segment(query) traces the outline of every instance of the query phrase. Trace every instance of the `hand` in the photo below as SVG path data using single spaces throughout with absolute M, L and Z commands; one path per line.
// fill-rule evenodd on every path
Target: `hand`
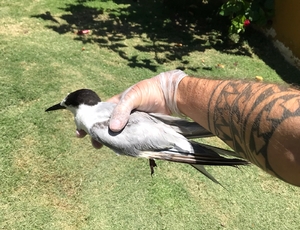
M 165 114 L 174 114 L 178 115 L 180 112 L 177 107 L 176 98 L 176 93 L 179 82 L 187 75 L 181 70 L 174 70 L 166 72 L 160 74 L 155 77 L 141 81 L 131 87 L 124 92 L 120 94 L 115 96 L 108 100 L 110 102 L 116 103 L 117 105 L 112 114 L 110 121 L 110 129 L 115 132 L 120 131 L 126 124 L 129 118 L 131 111 L 135 109 L 146 112 L 160 113 Z
M 99 149 L 103 147 L 103 144 L 102 144 L 97 141 L 93 139 L 91 139 L 91 142 L 94 148 Z M 87 134 L 84 130 L 76 130 L 76 137 L 81 138 L 85 137 Z
M 152 78 L 141 81 L 127 89 L 123 93 L 116 95 L 108 100 L 108 102 L 116 103 L 117 105 L 112 114 L 110 121 L 110 129 L 115 132 L 117 132 L 124 128 L 129 118 L 131 111 L 135 109 L 146 112 L 160 113 L 169 115 L 174 114 L 178 115 L 180 112 L 177 107 L 176 98 L 176 93 L 179 82 L 187 75 L 181 70 L 171 70 L 173 71 L 164 72 Z M 76 135 L 78 138 L 82 138 L 86 136 L 86 132 L 82 130 L 76 130 Z M 91 141 L 93 146 L 96 148 L 100 148 L 104 145 L 92 139 Z

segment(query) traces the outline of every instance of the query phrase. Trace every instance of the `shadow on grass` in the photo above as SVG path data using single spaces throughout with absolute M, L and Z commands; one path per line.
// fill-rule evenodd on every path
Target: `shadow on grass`
M 251 46 L 254 53 L 269 66 L 277 72 L 281 79 L 290 84 L 300 86 L 300 70 L 286 61 L 279 51 L 274 47 L 272 43 L 267 37 L 260 33 L 256 31 L 248 31 L 245 35 L 247 38 L 249 45 Z
M 138 67 L 145 68 L 155 72 L 159 65 L 176 60 L 180 62 L 179 69 L 188 69 L 192 71 L 197 71 L 197 68 L 193 68 L 189 67 L 189 61 L 182 59 L 187 56 L 194 51 L 205 51 L 205 49 L 215 49 L 222 52 L 238 55 L 243 55 L 252 56 L 253 54 L 243 44 L 247 40 L 255 54 L 256 54 L 270 66 L 287 82 L 299 84 L 300 80 L 298 80 L 299 71 L 287 63 L 274 48 L 271 43 L 256 31 L 251 31 L 243 36 L 240 43 L 234 44 L 227 39 L 227 34 L 228 22 L 225 18 L 218 15 L 218 11 L 220 4 L 218 0 L 206 2 L 201 0 L 178 1 L 162 0 L 104 0 L 100 1 L 94 0 L 78 0 L 73 4 L 68 4 L 62 9 L 65 13 L 61 15 L 57 18 L 47 11 L 43 14 L 31 16 L 51 22 L 47 27 L 61 34 L 91 29 L 92 33 L 87 35 L 78 35 L 74 39 L 87 43 L 92 43 L 97 44 L 101 47 L 105 47 L 115 52 L 122 58 L 128 62 L 128 66 L 134 68 Z M 125 40 L 137 38 L 143 41 L 132 45 L 132 48 L 139 53 L 154 53 L 153 58 L 149 58 L 149 55 L 129 55 L 126 51 L 127 46 Z

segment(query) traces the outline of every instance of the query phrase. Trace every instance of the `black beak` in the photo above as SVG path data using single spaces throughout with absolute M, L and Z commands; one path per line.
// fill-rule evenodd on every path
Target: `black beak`
M 67 108 L 61 105 L 60 104 L 60 103 L 57 104 L 52 106 L 45 110 L 45 112 L 56 110 L 62 109 L 66 109 Z

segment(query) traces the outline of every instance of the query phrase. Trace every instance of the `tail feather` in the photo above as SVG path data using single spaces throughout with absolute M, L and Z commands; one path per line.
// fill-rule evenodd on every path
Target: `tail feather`
M 214 152 L 209 153 L 205 152 L 199 153 L 199 152 L 194 154 L 192 153 L 190 154 L 177 152 L 166 150 L 165 151 L 155 152 L 157 151 L 151 152 L 153 151 L 144 151 L 140 152 L 139 157 L 143 157 L 149 159 L 154 159 L 165 160 L 173 162 L 181 163 L 194 164 L 208 165 L 215 166 L 234 166 L 245 165 L 250 164 L 246 161 L 241 159 L 229 158 L 222 157 Z
M 191 166 L 198 170 L 200 172 L 214 182 L 222 186 L 223 188 L 223 185 L 217 180 L 207 171 L 203 165 L 199 165 L 191 164 Z
M 170 150 L 152 151 L 144 151 L 140 152 L 139 157 L 143 157 L 149 159 L 153 159 L 164 160 L 173 162 L 190 164 L 204 175 L 214 182 L 222 186 L 204 167 L 204 165 L 217 166 L 231 166 L 236 167 L 242 165 L 247 165 L 250 163 L 245 160 L 236 158 L 232 158 L 232 156 L 237 156 L 237 154 L 232 151 L 223 149 L 194 142 L 192 144 L 193 148 L 194 146 L 195 153 L 178 152 Z M 223 157 L 225 156 L 231 156 L 231 158 Z
M 228 156 L 232 157 L 241 158 L 240 155 L 235 152 L 231 150 L 228 150 L 217 147 L 204 144 L 193 141 L 190 141 L 190 143 L 191 143 L 195 153 L 200 152 L 200 153 L 205 152 L 209 154 L 220 155 L 224 156 Z

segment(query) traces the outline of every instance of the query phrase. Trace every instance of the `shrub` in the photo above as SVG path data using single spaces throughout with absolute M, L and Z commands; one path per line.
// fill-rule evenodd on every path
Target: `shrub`
M 231 21 L 231 24 L 229 28 L 229 35 L 238 34 L 244 32 L 246 27 L 251 24 L 261 26 L 266 26 L 274 14 L 274 0 L 227 0 L 221 7 L 220 11 L 220 15 L 230 17 Z

